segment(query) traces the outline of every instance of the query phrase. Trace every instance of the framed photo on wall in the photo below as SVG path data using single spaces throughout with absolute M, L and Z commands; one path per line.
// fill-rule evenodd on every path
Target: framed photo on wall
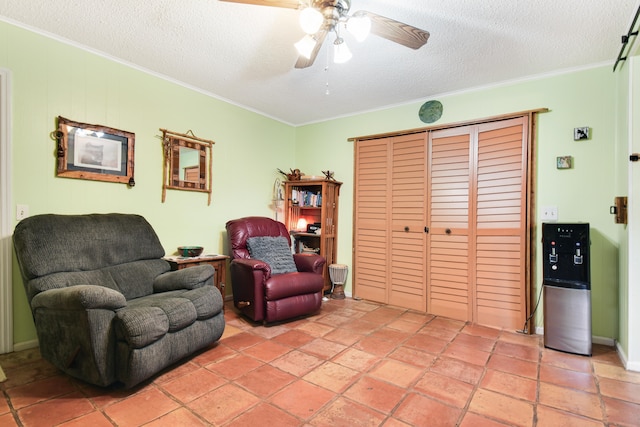
M 57 176 L 110 182 L 125 183 L 131 187 L 135 185 L 134 176 L 134 156 L 135 134 L 130 132 L 115 129 L 100 125 L 95 125 L 73 121 L 59 115 L 57 130 L 54 135 L 57 142 Z
M 572 156 L 560 156 L 556 158 L 556 165 L 557 169 L 571 169 L 573 161 Z

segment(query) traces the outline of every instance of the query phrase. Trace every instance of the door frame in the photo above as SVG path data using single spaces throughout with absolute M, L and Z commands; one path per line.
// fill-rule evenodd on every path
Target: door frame
M 12 260 L 11 223 L 12 189 L 11 180 L 12 172 L 11 165 L 12 159 L 11 146 L 10 71 L 6 69 L 0 68 L 0 234 L 0 354 L 13 351 L 13 309 L 12 286 Z

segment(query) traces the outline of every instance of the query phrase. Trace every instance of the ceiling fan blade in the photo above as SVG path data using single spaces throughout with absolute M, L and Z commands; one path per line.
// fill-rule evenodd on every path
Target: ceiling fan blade
M 359 11 L 355 14 L 362 14 L 368 16 L 371 21 L 371 33 L 407 47 L 414 49 L 418 49 L 427 43 L 430 33 L 407 24 L 367 11 Z
M 300 69 L 310 67 L 314 62 L 325 39 L 327 35 L 328 31 L 327 29 L 322 29 L 317 33 L 313 36 L 316 38 L 317 42 L 309 58 L 303 56 L 299 56 L 297 61 L 294 67 Z
M 219 1 L 228 2 L 256 5 L 271 6 L 276 7 L 296 9 L 300 8 L 300 4 L 299 0 L 221 0 Z

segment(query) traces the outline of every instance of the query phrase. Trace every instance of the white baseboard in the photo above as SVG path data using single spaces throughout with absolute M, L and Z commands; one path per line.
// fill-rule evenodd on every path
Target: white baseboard
M 636 372 L 640 372 L 640 362 L 631 362 L 627 361 L 625 364 L 626 371 L 627 370 Z
M 37 339 L 35 340 L 27 341 L 19 343 L 15 343 L 13 347 L 13 351 L 15 352 L 29 349 L 38 347 L 39 343 Z
M 592 343 L 611 347 L 615 347 L 619 357 L 620 357 L 622 363 L 626 370 L 640 372 L 640 362 L 630 362 L 626 354 L 623 349 L 620 345 L 615 339 L 607 337 L 592 336 Z M 544 335 L 544 327 L 536 327 L 536 334 Z
M 628 360 L 628 358 L 624 350 L 620 344 L 616 342 L 616 346 L 617 352 L 624 366 L 627 367 L 629 363 Z
M 619 356 L 626 370 L 638 372 L 640 372 L 640 361 L 629 361 L 627 355 L 624 350 L 620 345 L 619 343 L 616 343 L 616 348 Z
M 592 339 L 592 343 L 595 344 L 603 345 L 611 347 L 615 347 L 616 345 L 616 340 L 612 338 L 604 337 L 593 336 Z
M 603 345 L 611 347 L 617 346 L 616 340 L 612 338 L 606 337 L 592 336 L 592 343 L 595 344 Z M 537 326 L 535 330 L 536 334 L 544 336 L 544 327 L 540 326 Z

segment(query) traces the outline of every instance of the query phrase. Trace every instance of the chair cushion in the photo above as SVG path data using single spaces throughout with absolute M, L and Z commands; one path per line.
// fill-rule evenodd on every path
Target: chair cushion
M 297 270 L 291 250 L 285 237 L 258 236 L 256 237 L 251 237 L 247 239 L 247 247 L 250 254 L 251 258 L 266 262 L 270 266 L 272 274 L 279 274 L 297 272 Z
M 116 332 L 120 338 L 126 340 L 132 348 L 141 348 L 154 342 L 163 337 L 169 330 L 169 320 L 164 311 L 160 307 L 141 306 L 139 307 L 128 307 L 117 312 L 117 319 L 118 319 Z
M 133 348 L 142 348 L 162 338 L 166 333 L 179 331 L 193 324 L 197 319 L 201 320 L 212 317 L 222 310 L 221 297 L 217 305 L 215 295 L 217 291 L 213 286 L 205 286 L 187 291 L 183 290 L 160 293 L 128 301 L 127 306 L 117 311 L 117 330 L 118 338 L 127 342 Z
M 265 286 L 265 301 L 272 301 L 298 295 L 302 295 L 322 292 L 324 285 L 323 275 L 305 272 L 299 272 L 285 275 L 273 276 L 266 281 Z

